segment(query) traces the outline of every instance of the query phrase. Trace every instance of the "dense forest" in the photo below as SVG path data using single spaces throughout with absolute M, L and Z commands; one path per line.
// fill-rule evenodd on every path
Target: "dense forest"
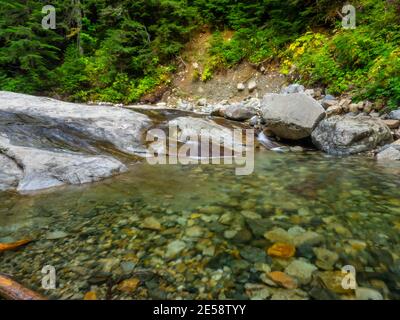
M 130 103 L 138 101 L 142 96 L 161 84 L 167 84 L 176 67 L 176 60 L 186 43 L 202 28 L 206 27 L 213 31 L 213 35 L 206 67 L 198 77 L 198 81 L 206 81 L 222 68 L 229 68 L 246 59 L 256 64 L 262 62 L 273 62 L 279 65 L 280 71 L 305 84 L 324 86 L 331 94 L 350 93 L 356 98 L 368 99 L 394 106 L 400 103 L 400 0 L 355 0 L 351 3 L 357 10 L 356 29 L 342 29 L 341 9 L 345 2 L 337 0 L 168 0 L 54 0 L 50 1 L 28 0 L 0 0 L 0 89 L 28 93 L 55 95 L 74 101 L 87 101 L 92 100 Z M 45 4 L 53 5 L 56 10 L 56 29 L 43 29 L 41 22 L 46 13 L 41 12 Z M 235 33 L 232 39 L 226 40 L 220 35 L 223 30 L 231 30 Z

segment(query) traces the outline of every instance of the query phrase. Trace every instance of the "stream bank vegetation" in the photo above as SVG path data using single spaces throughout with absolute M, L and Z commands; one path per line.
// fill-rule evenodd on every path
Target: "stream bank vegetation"
M 349 93 L 356 99 L 371 99 L 395 108 L 400 102 L 400 0 L 355 0 L 351 3 L 357 10 L 357 28 L 352 30 L 342 29 L 340 13 L 345 1 L 267 0 L 246 1 L 226 0 L 124 0 L 116 2 L 107 0 L 67 1 L 56 0 L 51 2 L 57 13 L 57 29 L 44 30 L 41 26 L 43 2 L 37 0 L 19 1 L 15 2 L 0 0 L 0 89 L 33 94 L 46 94 L 74 101 L 103 101 L 129 103 L 138 102 L 144 96 L 162 86 L 168 86 L 183 48 L 202 27 L 207 26 L 212 32 L 204 69 L 193 77 L 201 81 L 209 81 L 217 71 L 232 67 L 245 60 L 258 65 L 278 63 L 281 72 L 304 84 L 322 86 L 331 94 Z M 222 36 L 227 29 L 232 35 L 229 39 Z

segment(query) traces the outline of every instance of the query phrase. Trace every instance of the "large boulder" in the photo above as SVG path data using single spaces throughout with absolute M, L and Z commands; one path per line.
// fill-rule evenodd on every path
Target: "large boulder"
M 392 141 L 392 135 L 390 129 L 379 119 L 366 116 L 333 116 L 333 117 L 322 120 L 315 129 L 312 134 L 312 139 L 315 146 L 320 149 L 330 154 L 339 155 L 344 155 L 355 154 L 375 149 Z
M 0 136 L 0 151 L 4 154 L 0 156 L 0 162 L 3 166 L 0 170 L 0 190 L 4 190 L 15 189 L 20 192 L 35 191 L 68 184 L 81 184 L 98 181 L 105 178 L 125 171 L 126 167 L 119 161 L 108 156 L 83 154 L 64 150 L 52 151 L 41 149 L 12 145 L 7 137 Z
M 264 120 L 271 131 L 276 135 L 282 138 L 294 140 L 302 139 L 310 136 L 315 127 L 325 116 L 325 110 L 318 102 L 308 95 L 300 93 L 295 93 L 291 94 L 267 94 L 263 99 L 261 105 L 261 109 Z
M 92 182 L 123 172 L 126 168 L 124 164 L 111 156 L 117 154 L 141 154 L 147 152 L 144 143 L 144 131 L 152 125 L 152 121 L 146 115 L 129 110 L 111 106 L 92 106 L 69 103 L 47 98 L 0 91 L 0 190 L 34 191 L 67 184 L 80 184 Z M 110 155 L 102 155 L 105 151 Z
M 82 104 L 68 103 L 45 97 L 38 97 L 10 92 L 0 91 L 0 111 L 22 116 L 39 121 L 44 121 L 51 122 L 72 131 L 78 132 L 83 135 L 99 141 L 109 143 L 119 150 L 130 154 L 145 153 L 142 142 L 142 135 L 145 130 L 150 127 L 152 123 L 150 119 L 145 115 L 134 111 L 112 106 L 91 106 Z

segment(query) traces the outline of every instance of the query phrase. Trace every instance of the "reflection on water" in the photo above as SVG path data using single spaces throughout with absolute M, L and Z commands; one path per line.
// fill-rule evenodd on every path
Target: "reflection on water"
M 400 299 L 400 165 L 380 165 L 369 159 L 353 157 L 339 159 L 315 153 L 303 154 L 277 154 L 265 151 L 257 153 L 255 174 L 248 176 L 235 176 L 233 167 L 219 166 L 151 166 L 145 163 L 133 165 L 129 173 L 92 185 L 68 187 L 28 196 L 0 194 L 0 243 L 32 236 L 36 241 L 17 251 L 0 254 L 0 272 L 9 273 L 25 284 L 54 298 L 81 299 L 88 291 L 94 291 L 99 299 L 185 298 L 242 299 L 252 298 L 295 299 L 350 299 L 355 297 L 353 290 L 345 291 L 337 284 L 337 272 L 343 265 L 352 265 L 356 268 L 358 285 L 375 290 L 388 299 Z M 46 265 L 55 265 L 58 277 L 58 289 L 46 291 L 41 289 L 41 268 Z M 294 245 L 297 249 L 294 257 L 284 259 L 268 255 L 266 250 L 276 242 L 282 242 Z M 296 284 L 287 288 L 269 276 L 269 270 L 286 272 Z

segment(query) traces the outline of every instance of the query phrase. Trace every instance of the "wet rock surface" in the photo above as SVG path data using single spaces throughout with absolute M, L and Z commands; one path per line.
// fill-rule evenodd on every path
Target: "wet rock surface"
M 291 94 L 269 94 L 264 97 L 261 104 L 263 118 L 269 129 L 279 137 L 292 140 L 299 140 L 310 136 L 315 127 L 325 116 L 325 111 L 319 103 L 311 97 L 302 93 L 295 93 Z
M 15 181 L 8 185 L 8 189 L 16 187 L 16 191 L 24 192 L 40 190 L 60 186 L 64 184 L 83 184 L 98 181 L 116 174 L 126 171 L 126 167 L 119 161 L 110 157 L 102 156 L 91 156 L 86 154 L 76 153 L 65 151 L 49 151 L 41 149 L 26 147 L 15 146 L 10 144 L 8 139 L 0 136 L 0 150 L 23 168 L 23 174 L 13 175 L 13 171 L 6 174 L 5 180 L 0 180 L 7 182 L 10 178 L 14 177 L 18 178 L 18 183 Z
M 151 120 L 145 115 L 116 107 L 104 106 L 92 106 L 68 103 L 42 97 L 38 97 L 8 92 L 0 92 L 0 149 L 2 166 L 0 176 L 0 190 L 16 190 L 20 192 L 35 191 L 68 184 L 83 184 L 97 181 L 125 171 L 126 167 L 123 163 L 109 155 L 102 154 L 119 151 L 129 154 L 133 154 L 143 152 L 142 135 L 144 130 L 151 125 Z
M 335 116 L 321 121 L 312 133 L 312 139 L 315 146 L 320 149 L 330 154 L 339 155 L 343 155 L 354 154 L 372 150 L 391 142 L 393 138 L 390 130 L 382 121 L 365 116 L 361 117 L 347 116 Z
M 91 106 L 64 102 L 53 99 L 1 91 L 0 94 L 0 111 L 8 113 L 22 120 L 24 124 L 24 118 L 32 119 L 31 125 L 41 121 L 48 121 L 54 124 L 61 125 L 61 128 L 66 127 L 73 131 L 78 132 L 87 137 L 98 141 L 107 142 L 114 146 L 119 150 L 124 152 L 133 154 L 142 151 L 142 134 L 145 129 L 150 127 L 151 121 L 148 117 L 142 114 L 128 110 L 111 106 Z M 40 128 L 43 132 L 47 128 Z

